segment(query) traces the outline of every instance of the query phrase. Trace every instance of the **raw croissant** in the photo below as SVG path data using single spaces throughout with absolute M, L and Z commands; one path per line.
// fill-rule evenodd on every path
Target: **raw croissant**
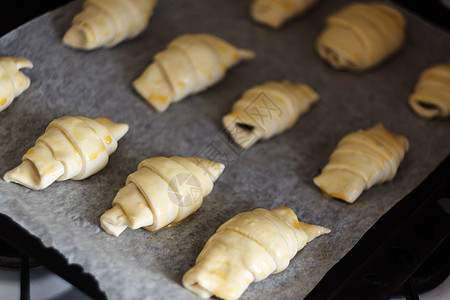
M 290 261 L 307 243 L 316 237 L 330 232 L 330 230 L 320 226 L 299 222 L 294 212 L 286 207 L 279 207 L 271 211 L 260 208 L 250 212 L 240 213 L 223 224 L 208 241 L 199 255 L 194 266 L 183 276 L 183 286 L 204 299 L 213 295 L 223 299 L 237 299 L 242 295 L 251 282 L 263 280 L 271 274 L 280 272 L 287 268 Z
M 6 182 L 14 182 L 35 190 L 44 189 L 55 181 L 61 181 L 69 179 L 79 180 L 84 179 L 96 173 L 105 167 L 109 157 L 117 148 L 117 141 L 125 135 L 128 130 L 128 125 L 115 123 L 105 118 L 92 119 L 81 117 L 66 116 L 56 119 L 49 124 L 44 134 L 38 138 L 34 146 L 23 156 L 21 165 L 3 175 Z
M 320 175 L 314 178 L 314 183 L 323 191 L 330 196 L 341 199 L 352 204 L 359 197 L 362 192 L 376 184 L 391 180 L 395 175 L 398 167 L 409 147 L 408 141 L 405 137 L 391 133 L 384 128 L 382 124 L 378 124 L 366 130 L 359 130 L 346 136 L 339 142 L 337 147 L 331 155 L 328 163 L 322 171 Z
M 450 64 L 441 64 L 432 67 L 424 71 L 421 75 L 413 93 L 409 99 L 409 103 L 412 109 L 420 116 L 424 118 L 443 117 L 448 117 L 450 114 Z
M 72 25 L 63 37 L 63 43 L 77 49 L 90 50 L 101 47 L 112 47 L 127 39 L 132 39 L 141 33 L 145 28 L 152 13 L 157 0 L 85 0 L 83 3 L 83 10 L 73 18 Z
M 294 17 L 303 13 L 308 10 L 311 6 L 317 2 L 317 0 L 253 0 L 251 5 L 250 12 L 252 18 L 257 22 L 262 23 L 274 28 L 278 28 L 282 26 L 285 22 Z
M 327 18 L 327 27 L 320 35 L 317 42 L 317 49 L 320 56 L 335 68 L 340 69 L 347 69 L 357 71 L 365 70 L 376 65 L 398 50 L 404 41 L 405 33 L 405 21 L 402 15 L 392 7 L 385 4 L 377 3 L 353 3 Z
M 223 40 L 208 34 L 197 34 L 193 35 L 182 35 L 171 42 L 165 50 L 155 55 L 154 59 L 154 63 L 147 67 L 141 76 L 134 81 L 133 85 L 137 92 L 151 104 L 159 112 L 165 111 L 172 102 L 177 102 L 188 96 L 203 90 L 216 83 L 224 77 L 226 70 L 242 60 L 252 59 L 255 56 L 253 51 L 242 49 L 238 49 Z
M 14 98 L 22 94 L 30 85 L 30 79 L 19 70 L 22 68 L 32 68 L 33 64 L 28 60 L 24 58 L 18 57 L 1 57 L 0 60 L 0 111 L 5 109 L 13 102 Z
M 243 148 L 247 148 L 251 146 L 260 139 L 267 139 L 275 135 L 280 133 L 293 126 L 300 115 L 308 110 L 310 106 L 318 100 L 319 96 L 309 87 L 303 84 L 293 83 L 286 80 L 281 82 L 270 82 L 257 86 L 253 87 L 245 92 L 241 98 L 232 106 L 232 112 L 222 118 L 222 122 L 226 129 L 237 144 Z
M 118 236 L 128 227 L 135 229 L 143 227 L 150 231 L 156 231 L 168 225 L 177 224 L 196 211 L 201 206 L 204 197 L 212 191 L 213 184 L 224 170 L 223 164 L 196 157 L 187 158 L 177 157 L 156 157 L 142 161 L 139 165 L 137 171 L 129 175 L 126 182 L 126 186 L 120 189 L 112 203 L 113 208 L 105 212 L 100 219 L 102 228 L 111 235 Z

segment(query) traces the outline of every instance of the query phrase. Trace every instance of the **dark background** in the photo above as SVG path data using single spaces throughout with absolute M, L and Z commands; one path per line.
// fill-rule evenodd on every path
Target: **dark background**
M 0 0 L 0 36 L 2 36 L 10 31 L 32 19 L 48 11 L 52 10 L 69 2 L 72 0 Z

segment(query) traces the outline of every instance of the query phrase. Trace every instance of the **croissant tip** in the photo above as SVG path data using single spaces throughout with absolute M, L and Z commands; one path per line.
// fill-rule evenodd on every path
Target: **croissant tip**
M 128 132 L 129 128 L 129 126 L 127 124 L 121 123 L 119 124 L 118 124 L 114 127 L 113 132 L 114 136 L 119 140 L 120 139 Z
M 300 228 L 307 234 L 308 238 L 308 242 L 312 241 L 314 239 L 319 236 L 330 233 L 331 231 L 330 229 L 319 225 L 316 225 L 303 222 L 299 222 Z
M 95 47 L 89 46 L 87 32 L 78 26 L 73 25 L 75 26 L 70 27 L 66 33 L 65 34 L 62 41 L 66 45 L 76 49 L 87 50 L 91 50 Z
M 117 123 L 110 120 L 106 118 L 100 117 L 101 118 L 96 118 L 96 120 L 102 123 L 113 135 L 117 140 L 119 140 L 128 132 L 129 128 L 128 124 L 122 123 Z
M 195 158 L 191 158 L 195 161 L 195 163 L 201 166 L 210 176 L 212 181 L 215 182 L 219 177 L 225 169 L 225 165 L 221 163 L 207 159 L 198 157 L 193 157 Z
M 285 80 L 281 83 L 288 83 L 295 86 L 296 88 L 300 90 L 311 103 L 314 103 L 320 100 L 320 95 L 310 87 L 304 84 L 300 83 L 293 83 L 287 80 Z
M 209 173 L 212 174 L 214 181 L 216 181 L 223 172 L 225 168 L 225 165 L 221 163 L 217 162 L 214 162 L 214 165 L 209 168 Z
M 8 57 L 13 60 L 16 65 L 18 69 L 27 68 L 31 69 L 32 67 L 33 69 L 33 63 L 29 60 L 25 58 L 21 57 L 17 57 L 13 56 L 15 57 Z
M 239 57 L 243 60 L 249 60 L 253 59 L 256 55 L 256 54 L 253 50 L 245 49 L 238 49 Z
M 274 29 L 279 29 L 284 23 L 285 19 L 283 16 L 283 12 L 263 2 L 255 1 L 251 7 L 250 14 L 253 20 L 257 22 L 265 25 L 270 27 Z
M 119 205 L 115 205 L 110 209 L 105 212 L 100 218 L 100 223 L 101 227 L 104 231 L 110 235 L 117 237 L 127 228 L 127 219 L 122 209 Z
M 32 162 L 28 160 L 24 160 L 20 165 L 6 173 L 3 178 L 5 182 L 13 182 L 34 190 L 39 190 L 43 189 L 47 187 L 56 180 L 49 178 L 45 180 L 40 176 L 36 168 Z
M 207 289 L 202 286 L 195 277 L 197 277 L 195 275 L 190 273 L 194 273 L 193 268 L 190 270 L 183 276 L 182 281 L 183 286 L 188 290 L 193 293 L 204 299 L 209 299 L 214 294 Z

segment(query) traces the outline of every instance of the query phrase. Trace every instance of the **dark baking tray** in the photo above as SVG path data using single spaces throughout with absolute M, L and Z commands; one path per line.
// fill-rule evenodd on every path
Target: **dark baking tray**
M 344 258 L 331 269 L 305 299 L 387 299 L 408 283 L 411 276 L 439 247 L 448 249 L 450 228 L 450 155 L 417 188 L 405 197 L 386 213 L 379 220 Z M 79 265 L 68 264 L 67 260 L 57 249 L 45 247 L 37 237 L 31 235 L 19 225 L 6 215 L 0 214 L 0 237 L 27 255 L 37 260 L 49 269 L 95 299 L 106 299 L 105 294 L 99 289 L 97 281 Z M 3 2 L 0 12 L 0 36 L 43 13 L 70 2 L 66 0 L 16 1 L 7 0 Z M 450 31 L 450 12 L 438 1 L 415 1 L 397 0 L 396 2 L 445 30 Z M 445 279 L 450 271 L 446 265 L 448 258 L 448 253 L 443 262 L 444 266 L 440 278 Z

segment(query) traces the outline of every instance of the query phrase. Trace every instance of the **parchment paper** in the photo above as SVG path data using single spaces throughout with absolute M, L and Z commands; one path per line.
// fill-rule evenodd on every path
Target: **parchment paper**
M 115 48 L 84 52 L 65 47 L 60 42 L 75 13 L 80 10 L 81 2 L 77 1 L 40 17 L 0 38 L 0 54 L 26 57 L 34 63 L 34 69 L 25 71 L 31 78 L 31 87 L 0 115 L 0 176 L 21 162 L 21 157 L 44 131 L 49 122 L 64 115 L 101 116 L 130 124 L 130 131 L 119 143 L 119 147 L 104 170 L 86 180 L 58 182 L 41 191 L 34 191 L 15 184 L 0 181 L 0 212 L 9 216 L 48 246 L 55 247 L 73 264 L 78 264 L 94 276 L 110 299 L 196 299 L 180 285 L 183 274 L 191 267 L 206 241 L 222 223 L 238 213 L 260 207 L 272 209 L 283 204 L 292 208 L 302 221 L 323 225 L 332 229 L 332 233 L 311 242 L 292 260 L 288 269 L 261 282 L 252 284 L 242 299 L 303 298 L 332 266 L 349 251 L 365 232 L 391 207 L 421 182 L 450 152 L 450 124 L 448 120 L 427 121 L 419 118 L 408 107 L 407 100 L 422 70 L 434 64 L 449 61 L 450 35 L 402 10 L 408 22 L 406 44 L 398 54 L 381 66 L 367 73 L 355 74 L 334 70 L 321 61 L 314 49 L 314 41 L 324 26 L 324 18 L 348 1 L 323 1 L 308 14 L 289 23 L 279 31 L 252 23 L 248 15 L 248 1 L 212 0 L 167 0 L 159 2 L 148 27 L 142 35 Z M 180 225 L 154 233 L 128 229 L 118 238 L 107 235 L 99 227 L 99 216 L 109 208 L 116 193 L 141 160 L 158 155 L 200 156 L 225 162 L 227 167 L 201 209 Z M 230 70 L 224 80 L 208 90 L 172 106 L 164 113 L 158 114 L 132 90 L 131 83 L 172 39 L 183 33 L 211 32 L 237 46 L 255 50 L 257 57 Z M 392 181 L 365 192 L 354 205 L 323 197 L 311 180 L 326 163 L 330 154 L 343 136 L 360 128 L 367 128 L 381 121 L 389 130 L 407 136 L 412 147 Z M 246 151 L 236 151 L 224 137 L 221 119 L 246 88 L 268 81 L 284 79 L 309 84 L 322 98 L 287 132 L 270 140 L 258 143 Z

